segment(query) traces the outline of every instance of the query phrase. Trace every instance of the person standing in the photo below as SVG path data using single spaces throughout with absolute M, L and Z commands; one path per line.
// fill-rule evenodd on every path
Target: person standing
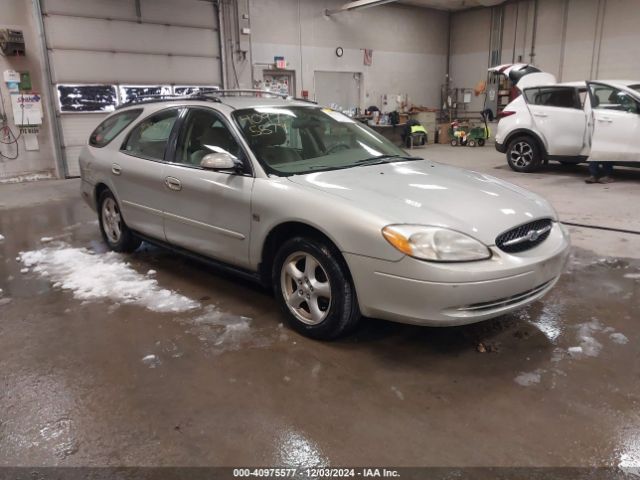
M 614 166 L 613 162 L 605 162 L 589 161 L 589 171 L 590 175 L 585 181 L 585 183 L 590 184 L 599 183 L 606 184 L 614 182 L 612 175 Z

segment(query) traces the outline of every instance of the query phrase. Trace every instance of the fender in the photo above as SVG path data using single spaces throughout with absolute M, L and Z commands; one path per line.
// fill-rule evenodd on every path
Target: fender
M 543 159 L 547 160 L 549 157 L 546 145 L 539 134 L 532 130 L 524 128 L 519 128 L 511 132 L 505 140 L 504 144 L 506 149 L 514 137 L 521 136 L 529 136 L 533 137 L 541 148 L 542 152 Z

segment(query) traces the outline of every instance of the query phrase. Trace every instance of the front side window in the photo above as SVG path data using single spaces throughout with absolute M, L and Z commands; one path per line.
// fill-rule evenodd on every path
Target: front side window
M 134 155 L 152 159 L 160 160 L 164 159 L 165 152 L 169 137 L 179 113 L 179 109 L 175 108 L 162 111 L 148 117 L 142 121 L 132 130 L 123 147 L 126 152 Z
M 601 109 L 622 111 L 639 114 L 640 110 L 638 103 L 630 94 L 626 92 L 608 85 L 596 84 L 590 84 L 592 103 L 592 108 Z
M 90 145 L 97 147 L 104 147 L 133 121 L 139 116 L 143 109 L 135 109 L 116 114 L 111 116 L 102 122 L 92 133 L 89 140 Z
M 564 88 L 553 87 L 549 88 L 532 88 L 524 90 L 528 104 L 563 108 L 581 108 L 580 100 L 575 89 L 573 88 Z
M 285 107 L 260 107 L 235 111 L 233 115 L 253 152 L 269 173 L 284 176 L 353 167 L 370 163 L 406 160 L 406 153 L 376 132 L 340 113 L 327 109 L 299 106 Z
M 207 109 L 192 109 L 187 116 L 179 138 L 176 150 L 175 162 L 190 166 L 199 166 L 205 155 L 212 153 L 228 153 L 238 158 L 243 158 L 242 150 L 235 138 L 216 113 Z

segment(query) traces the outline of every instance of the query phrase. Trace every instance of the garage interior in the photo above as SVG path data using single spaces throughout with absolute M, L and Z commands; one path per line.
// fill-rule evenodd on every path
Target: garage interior
M 513 171 L 493 143 L 500 115 L 513 96 L 514 85 L 487 71 L 497 65 L 523 63 L 553 74 L 558 82 L 610 79 L 640 80 L 639 3 L 635 0 L 359 0 L 0 0 L 0 94 L 0 458 L 0 478 L 27 478 L 28 467 L 227 467 L 205 473 L 233 479 L 231 467 L 383 467 L 400 470 L 400 478 L 632 478 L 640 473 L 640 192 L 640 169 L 616 165 L 613 184 L 585 185 L 589 165 L 545 162 L 531 174 Z M 433 328 L 366 318 L 354 333 L 330 342 L 314 341 L 288 328 L 270 290 L 147 242 L 132 254 L 111 253 L 101 237 L 96 214 L 80 197 L 80 156 L 92 132 L 111 113 L 128 102 L 221 90 L 262 90 L 312 101 L 362 121 L 399 146 L 403 125 L 412 118 L 426 127 L 426 144 L 406 149 L 411 155 L 497 177 L 542 196 L 550 202 L 571 235 L 572 254 L 557 285 L 542 299 L 498 318 L 464 326 Z M 455 123 L 489 130 L 485 146 L 451 146 Z M 157 295 L 175 296 L 190 306 L 176 313 L 157 308 Z M 125 291 L 138 282 L 147 291 L 130 303 Z M 297 472 L 297 478 L 326 478 Z

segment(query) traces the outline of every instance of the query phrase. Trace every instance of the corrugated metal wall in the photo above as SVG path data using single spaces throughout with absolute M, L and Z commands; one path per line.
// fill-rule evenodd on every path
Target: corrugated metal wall
M 75 0 L 40 0 L 53 84 L 193 85 L 218 85 L 222 83 L 217 13 L 212 2 L 199 0 L 105 0 L 97 1 Z M 78 156 L 90 133 L 106 113 L 57 113 L 62 132 L 62 148 L 68 176 L 78 176 Z

